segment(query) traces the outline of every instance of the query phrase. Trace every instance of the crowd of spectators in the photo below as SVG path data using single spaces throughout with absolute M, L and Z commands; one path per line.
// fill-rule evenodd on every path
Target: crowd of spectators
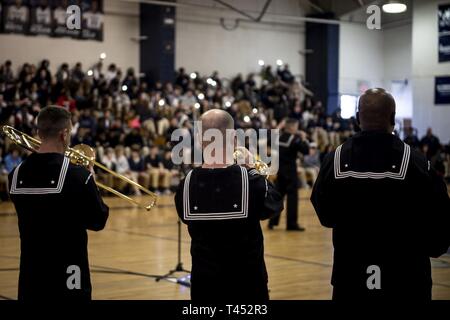
M 104 67 L 104 61 L 100 61 L 86 69 L 80 62 L 70 67 L 67 63 L 61 64 L 54 75 L 50 70 L 50 61 L 44 60 L 38 65 L 26 63 L 21 66 L 13 66 L 9 60 L 0 65 L 0 124 L 8 124 L 30 135 L 36 135 L 35 119 L 40 109 L 47 105 L 58 105 L 71 111 L 73 115 L 72 145 L 83 143 L 96 148 L 98 160 L 113 170 L 158 192 L 169 193 L 179 178 L 190 169 L 189 165 L 175 166 L 171 160 L 171 135 L 177 128 L 188 134 L 193 132 L 192 123 L 204 112 L 212 108 L 221 108 L 226 110 L 234 117 L 237 128 L 271 129 L 283 127 L 283 119 L 288 117 L 297 119 L 311 142 L 311 152 L 299 160 L 299 174 L 304 188 L 314 183 L 321 161 L 326 153 L 330 152 L 358 130 L 354 119 L 343 119 L 338 110 L 332 114 L 327 114 L 325 108 L 302 83 L 297 80 L 286 65 L 273 70 L 270 66 L 263 67 L 259 73 L 246 75 L 238 74 L 232 79 L 222 79 L 217 71 L 209 75 L 201 75 L 197 72 L 188 73 L 181 67 L 175 74 L 173 82 L 155 82 L 150 85 L 141 79 L 131 67 L 124 72 L 114 64 Z M 430 129 L 420 141 L 413 129 L 404 131 L 405 141 L 423 151 L 443 175 L 448 174 L 448 146 L 444 147 Z M 27 155 L 4 138 L 0 136 L 0 163 L 3 182 L 8 173 Z M 118 188 L 126 188 L 112 178 L 99 172 L 99 178 Z M 131 188 L 125 192 L 139 194 L 139 190 Z

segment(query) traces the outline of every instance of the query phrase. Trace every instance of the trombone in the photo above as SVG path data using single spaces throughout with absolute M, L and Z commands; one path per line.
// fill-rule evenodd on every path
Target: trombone
M 97 167 L 119 179 L 124 181 L 131 185 L 136 187 L 144 193 L 151 197 L 150 203 L 146 205 L 140 203 L 134 199 L 116 190 L 97 181 L 95 182 L 98 187 L 107 191 L 139 207 L 149 211 L 155 206 L 157 198 L 156 194 L 137 183 L 126 177 L 113 171 L 95 160 L 95 153 L 94 149 L 87 145 L 83 144 L 79 144 L 71 148 L 69 147 L 65 152 L 65 156 L 68 157 L 73 164 L 87 167 L 91 164 Z M 37 152 L 41 144 L 41 141 L 26 134 L 10 126 L 4 125 L 2 129 L 3 134 L 7 136 L 13 143 L 31 152 Z

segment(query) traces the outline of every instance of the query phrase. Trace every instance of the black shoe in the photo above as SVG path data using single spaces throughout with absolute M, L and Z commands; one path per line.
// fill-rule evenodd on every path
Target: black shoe
M 297 225 L 295 226 L 289 227 L 288 226 L 287 231 L 297 231 L 301 232 L 305 231 L 305 228 L 300 226 L 301 225 Z
M 268 229 L 271 230 L 275 229 L 274 228 L 274 225 L 273 225 L 269 223 L 268 225 Z

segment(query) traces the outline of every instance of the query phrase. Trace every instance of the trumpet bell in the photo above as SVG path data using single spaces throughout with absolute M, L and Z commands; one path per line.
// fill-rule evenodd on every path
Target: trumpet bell
M 260 160 L 256 160 L 255 163 L 255 169 L 262 175 L 268 177 L 270 175 L 269 172 L 269 166 L 264 162 Z
M 234 151 L 233 156 L 235 163 L 240 164 L 245 163 L 245 160 L 251 156 L 250 152 L 245 148 L 241 147 L 239 147 Z M 269 166 L 264 162 L 260 159 L 258 155 L 257 154 L 254 158 L 254 166 L 258 173 L 266 177 L 266 178 L 270 175 L 269 172 Z

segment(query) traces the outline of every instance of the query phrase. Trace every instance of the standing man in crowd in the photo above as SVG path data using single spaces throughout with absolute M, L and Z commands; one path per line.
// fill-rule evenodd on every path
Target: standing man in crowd
M 88 170 L 83 167 L 71 164 L 69 159 L 63 155 L 70 143 L 71 123 L 71 114 L 62 107 L 46 107 L 41 110 L 37 118 L 38 134 L 42 142 L 38 152 L 32 154 L 9 174 L 10 195 L 17 212 L 21 243 L 21 255 L 18 296 L 19 300 L 91 300 L 91 287 L 87 243 L 87 229 L 97 231 L 104 229 L 108 216 L 109 209 L 103 202 L 94 180 L 93 169 Z
M 333 229 L 334 261 L 332 278 L 333 292 L 333 299 L 340 300 L 369 299 L 393 299 L 430 300 L 432 295 L 432 286 L 430 257 L 438 257 L 446 252 L 450 244 L 450 201 L 445 183 L 436 174 L 424 155 L 413 149 L 393 134 L 395 122 L 395 102 L 392 96 L 383 89 L 369 89 L 360 98 L 357 119 L 362 131 L 348 140 L 335 151 L 325 157 L 311 197 L 312 202 L 322 225 Z
M 201 167 L 193 169 L 181 182 L 176 193 L 175 200 L 177 212 L 182 221 L 187 224 L 191 239 L 192 270 L 191 277 L 191 298 L 195 301 L 211 301 L 215 302 L 234 301 L 265 301 L 269 300 L 268 287 L 268 277 L 264 260 L 264 246 L 260 220 L 266 219 L 279 213 L 283 209 L 282 198 L 272 185 L 252 167 L 247 149 L 246 167 L 233 164 L 230 146 L 225 139 L 227 130 L 234 130 L 234 121 L 230 114 L 223 110 L 213 109 L 201 115 L 202 129 L 205 134 L 210 129 L 218 129 L 222 135 L 223 140 L 220 146 L 214 141 L 216 147 L 210 156 L 205 150 L 211 142 L 202 141 L 204 163 Z
M 282 196 L 282 197 L 287 196 L 287 230 L 294 231 L 304 231 L 305 229 L 298 224 L 298 192 L 299 182 L 297 172 L 297 163 L 298 153 L 309 154 L 309 144 L 306 138 L 306 133 L 302 131 L 299 131 L 299 122 L 295 119 L 286 119 L 284 126 L 284 130 L 279 139 L 279 169 L 275 186 Z M 269 229 L 272 229 L 279 224 L 280 215 L 278 215 L 269 220 Z
M 439 138 L 433 134 L 432 128 L 428 128 L 426 134 L 420 141 L 420 146 L 422 147 L 426 146 L 426 154 L 427 158 L 431 160 L 432 162 L 435 161 L 435 157 L 441 147 L 441 144 Z

